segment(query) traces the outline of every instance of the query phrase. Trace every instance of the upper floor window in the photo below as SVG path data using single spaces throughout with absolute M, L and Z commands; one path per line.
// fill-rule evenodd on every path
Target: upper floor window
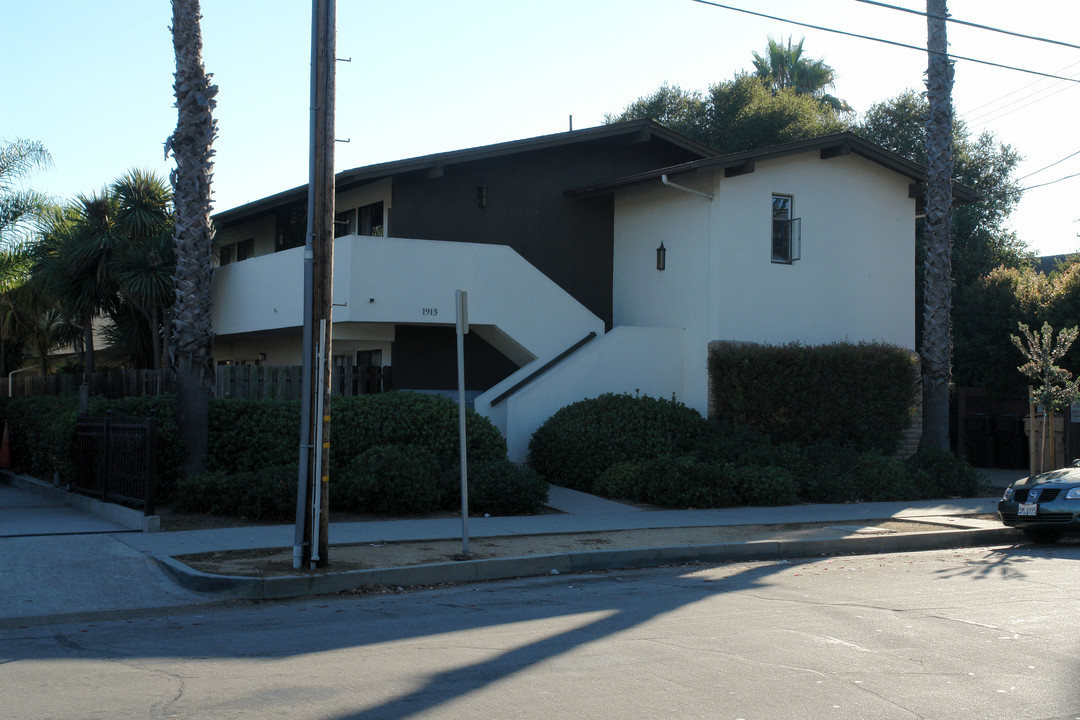
M 789 195 L 773 194 L 772 199 L 772 219 L 771 256 L 772 262 L 790 264 L 797 260 L 801 259 L 801 218 L 793 218 L 793 197 Z
M 350 209 L 336 214 L 334 236 L 339 237 L 352 234 L 380 237 L 384 236 L 384 205 L 381 201 L 354 209 Z
M 254 256 L 254 238 L 251 238 L 222 246 L 219 250 L 219 264 L 224 265 L 245 260 Z

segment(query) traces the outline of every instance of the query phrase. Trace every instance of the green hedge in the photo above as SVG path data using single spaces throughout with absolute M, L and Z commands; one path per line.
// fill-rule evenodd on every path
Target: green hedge
M 890 454 L 895 452 L 909 423 L 916 398 L 917 384 L 913 355 L 900 347 L 879 343 L 837 343 L 819 346 L 792 344 L 780 346 L 739 345 L 727 343 L 711 347 L 708 368 L 714 412 L 718 419 L 756 428 L 778 441 L 805 444 L 827 442 Z
M 270 468 L 273 476 L 291 473 L 294 497 L 299 451 L 300 405 L 297 401 L 225 399 L 213 399 L 210 404 L 209 449 L 205 462 L 207 473 L 177 489 L 183 449 L 175 422 L 175 397 L 143 397 L 116 400 L 91 398 L 89 409 L 92 414 L 102 414 L 110 410 L 117 415 L 146 417 L 153 411 L 159 422 L 158 457 L 158 501 L 165 503 L 173 499 L 206 512 L 221 512 L 229 503 L 197 499 L 214 495 L 207 486 L 222 483 L 233 498 L 238 482 L 261 485 L 262 480 L 252 480 L 252 473 Z M 435 466 L 428 479 L 438 490 L 437 506 L 444 505 L 441 475 L 458 465 L 458 404 L 442 396 L 404 392 L 333 399 L 331 407 L 331 474 L 336 480 L 346 478 L 358 457 L 373 447 L 411 445 L 434 458 Z M 55 471 L 65 478 L 72 474 L 72 449 L 78 397 L 72 395 L 21 397 L 4 402 L 1 415 L 8 422 L 13 460 L 23 471 L 48 479 Z M 501 467 L 497 463 L 506 459 L 506 441 L 489 421 L 469 409 L 467 419 L 469 463 L 477 467 Z M 519 476 L 504 467 L 496 473 L 512 485 L 505 492 L 518 492 Z M 541 508 L 531 499 L 518 504 L 535 512 Z M 478 473 L 477 487 L 482 487 L 488 473 Z M 275 513 L 254 509 L 256 515 L 269 517 Z M 525 498 L 534 498 L 537 492 L 534 488 Z M 226 514 L 238 514 L 235 504 Z M 375 512 L 369 502 L 364 512 Z M 539 481 L 546 496 L 546 485 Z
M 289 465 L 298 467 L 301 417 L 299 401 L 279 400 L 255 400 L 224 398 L 214 398 L 210 404 L 209 445 L 205 464 L 207 469 L 231 473 L 250 471 L 266 467 Z
M 297 504 L 297 469 L 295 465 L 265 467 L 258 470 L 229 473 L 221 470 L 209 471 L 179 480 L 174 507 L 183 512 L 197 512 L 231 516 L 258 522 L 287 522 L 295 520 Z
M 434 454 L 441 470 L 459 463 L 459 413 L 456 401 L 439 395 L 398 391 L 371 395 L 335 398 L 332 404 L 330 451 L 331 474 L 337 474 L 348 470 L 359 455 L 369 448 L 377 446 L 409 444 L 423 446 Z M 506 442 L 497 429 L 484 417 L 469 409 L 466 414 L 467 455 L 470 462 L 505 458 L 507 454 Z
M 683 455 L 694 446 L 707 430 L 705 420 L 694 410 L 674 400 L 624 394 L 605 394 L 598 397 L 577 402 L 560 409 L 537 429 L 530 441 L 528 462 L 534 469 L 553 483 L 590 493 L 596 480 L 608 467 L 618 462 L 649 459 L 667 455 Z
M 908 461 L 834 442 L 778 442 L 760 430 L 730 422 L 706 421 L 676 403 L 626 395 L 609 395 L 576 403 L 555 414 L 535 433 L 530 449 L 530 463 L 552 481 L 610 497 L 673 507 L 708 507 L 787 504 L 799 501 L 824 503 L 918 499 L 974 495 L 979 491 L 978 474 L 967 463 L 942 450 L 924 450 Z

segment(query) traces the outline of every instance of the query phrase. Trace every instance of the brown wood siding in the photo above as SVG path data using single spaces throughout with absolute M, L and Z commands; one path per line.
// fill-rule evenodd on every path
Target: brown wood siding
M 424 171 L 394 177 L 390 230 L 391 236 L 508 245 L 602 319 L 610 330 L 612 321 L 613 199 L 610 195 L 581 200 L 567 198 L 564 191 L 603 180 L 693 159 L 686 151 L 660 143 L 637 143 L 630 146 L 611 143 L 597 143 L 555 148 L 448 166 L 438 175 Z M 486 187 L 486 207 L 479 207 L 478 187 Z
M 457 388 L 456 333 L 454 327 L 397 325 L 392 352 L 393 384 L 394 389 L 431 390 L 452 390 Z M 516 365 L 475 333 L 470 333 L 464 336 L 466 390 L 485 391 L 518 369 Z

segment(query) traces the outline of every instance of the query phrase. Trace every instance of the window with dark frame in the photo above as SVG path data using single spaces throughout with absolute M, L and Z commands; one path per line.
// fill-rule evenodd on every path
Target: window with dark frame
M 801 259 L 801 218 L 792 218 L 793 212 L 793 197 L 789 195 L 772 194 L 772 224 L 771 259 L 773 263 L 790 264 L 797 260 Z

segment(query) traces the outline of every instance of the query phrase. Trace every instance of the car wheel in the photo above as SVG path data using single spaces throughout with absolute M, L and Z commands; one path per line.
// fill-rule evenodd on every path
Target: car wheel
M 1037 528 L 1024 528 L 1023 532 L 1029 541 L 1040 544 L 1050 544 L 1055 542 L 1061 537 L 1061 533 L 1057 531 Z

